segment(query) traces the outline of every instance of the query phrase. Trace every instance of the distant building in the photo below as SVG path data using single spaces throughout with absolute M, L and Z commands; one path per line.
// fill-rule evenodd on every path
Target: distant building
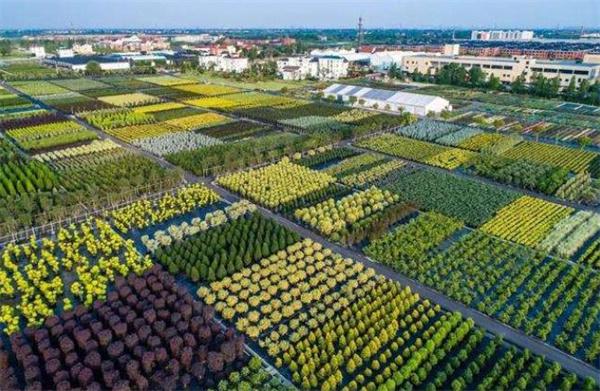
M 492 30 L 486 31 L 476 30 L 471 32 L 471 40 L 492 41 L 524 41 L 533 39 L 534 35 L 533 31 L 523 30 Z
M 600 53 L 590 53 L 584 55 L 583 60 L 584 63 L 595 64 L 600 64 Z
M 57 56 L 60 58 L 70 58 L 75 56 L 73 49 L 70 49 L 62 48 L 57 50 Z
M 278 72 L 281 78 L 285 80 L 302 80 L 313 77 L 316 78 L 318 75 L 318 62 L 313 60 L 315 58 L 308 56 L 298 56 L 296 57 L 290 57 L 278 59 L 276 63 Z
M 75 71 L 85 71 L 87 64 L 91 62 L 97 62 L 103 71 L 121 71 L 130 69 L 130 61 L 108 56 L 74 56 L 76 57 L 60 58 L 53 58 L 44 60 L 44 63 L 51 66 L 68 69 Z
M 221 37 L 219 36 L 215 36 L 208 34 L 200 34 L 196 35 L 181 35 L 173 37 L 172 40 L 173 42 L 194 43 L 202 43 L 206 42 L 210 43 L 215 42 Z
M 46 52 L 44 47 L 42 46 L 31 46 L 29 49 L 30 52 L 37 58 L 45 58 L 46 56 Z
M 72 49 L 75 54 L 82 55 L 91 55 L 95 53 L 91 44 L 84 44 L 78 45 L 80 44 L 74 44 Z
M 214 55 L 202 56 L 202 55 L 198 57 L 198 65 L 207 68 L 211 68 L 217 71 L 231 73 L 241 73 L 249 67 L 249 62 L 247 58 L 235 57 Z
M 369 108 L 379 109 L 397 112 L 401 110 L 415 115 L 424 116 L 432 112 L 439 113 L 445 110 L 453 110 L 449 101 L 438 96 L 434 96 L 379 89 L 357 86 L 338 84 L 333 84 L 323 91 L 325 97 L 332 97 L 338 100 Z
M 459 55 L 460 49 L 460 45 L 458 44 L 445 44 L 443 48 L 443 55 L 448 56 L 454 56 Z
M 282 58 L 277 61 L 277 67 L 279 75 L 285 80 L 302 80 L 308 78 L 317 78 L 321 80 L 335 80 L 348 76 L 348 61 L 342 57 L 326 55 L 327 56 L 302 56 Z
M 574 77 L 577 86 L 584 80 L 591 82 L 600 79 L 600 64 L 570 61 L 541 60 L 523 56 L 516 56 L 511 58 L 493 57 L 458 56 L 447 56 L 436 54 L 423 54 L 403 58 L 402 71 L 409 73 L 419 72 L 424 75 L 434 75 L 444 66 L 452 63 L 461 65 L 468 70 L 474 67 L 478 67 L 488 75 L 492 74 L 500 79 L 504 83 L 511 83 L 522 74 L 526 77 L 526 83 L 530 83 L 536 74 L 541 74 L 547 78 L 559 77 L 561 87 L 566 87 Z

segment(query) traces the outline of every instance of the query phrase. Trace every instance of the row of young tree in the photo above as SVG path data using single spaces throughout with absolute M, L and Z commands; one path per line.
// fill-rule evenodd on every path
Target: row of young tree
M 424 75 L 418 72 L 413 73 L 411 77 L 414 81 L 431 82 L 442 84 L 501 91 L 508 91 L 519 94 L 527 94 L 547 98 L 553 98 L 560 97 L 565 100 L 600 106 L 600 82 L 591 83 L 583 78 L 578 87 L 574 75 L 571 79 L 569 84 L 561 90 L 560 78 L 547 78 L 541 74 L 534 74 L 529 85 L 524 74 L 519 75 L 510 85 L 503 85 L 499 78 L 492 74 L 488 75 L 479 67 L 472 67 L 467 70 L 463 65 L 451 63 L 444 66 L 434 75 Z M 393 63 L 388 72 L 388 76 L 395 78 L 402 78 L 402 71 Z

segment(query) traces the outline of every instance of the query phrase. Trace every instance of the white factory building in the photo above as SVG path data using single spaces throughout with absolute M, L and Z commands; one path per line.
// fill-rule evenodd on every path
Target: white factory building
M 440 97 L 396 91 L 340 84 L 333 84 L 323 91 L 325 97 L 332 97 L 339 101 L 350 102 L 351 104 L 368 108 L 379 109 L 390 111 L 402 111 L 421 116 L 424 116 L 430 113 L 439 113 L 445 110 L 453 110 L 449 101 Z
M 277 67 L 279 76 L 285 80 L 302 80 L 308 78 L 315 78 L 321 80 L 336 80 L 347 76 L 348 72 L 348 61 L 339 56 L 331 56 L 330 55 L 317 57 L 305 56 L 290 57 L 282 58 L 277 61 Z
M 217 71 L 231 73 L 241 73 L 249 67 L 249 63 L 247 58 L 235 57 L 231 57 L 227 55 L 200 55 L 198 59 L 199 66 L 209 69 L 211 68 Z

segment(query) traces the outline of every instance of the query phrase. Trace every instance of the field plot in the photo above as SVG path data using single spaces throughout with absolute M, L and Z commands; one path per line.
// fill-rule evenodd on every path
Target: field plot
M 505 370 L 511 373 L 504 381 L 513 384 L 521 381 L 550 385 L 562 381 L 559 368 L 552 367 L 542 359 L 503 345 L 501 341 L 489 339 L 469 321 L 457 314 L 447 313 L 434 303 L 421 299 L 407 288 L 386 279 L 350 259 L 345 259 L 316 243 L 306 239 L 197 291 L 206 303 L 213 303 L 218 312 L 258 344 L 274 361 L 276 366 L 288 370 L 294 383 L 302 389 L 374 389 L 390 385 L 404 387 L 448 387 L 451 383 L 458 387 L 492 387 L 500 381 L 498 374 Z M 460 375 L 475 359 L 483 363 L 478 377 Z M 533 371 L 534 376 L 518 375 L 514 369 L 517 362 L 525 372 Z M 424 357 L 440 357 L 434 364 L 423 361 Z M 342 347 L 332 341 L 345 341 Z M 369 335 L 368 340 L 360 335 Z
M 302 166 L 291 163 L 286 158 L 278 163 L 259 168 L 219 177 L 217 182 L 251 200 L 271 208 L 278 208 L 299 198 L 310 193 L 324 189 L 334 182 L 334 178 L 327 174 L 312 170 Z
M 501 153 L 508 150 L 522 141 L 522 138 L 518 136 L 508 136 L 496 133 L 479 133 L 461 142 L 457 145 L 458 147 L 479 152 L 487 151 L 495 153 Z
M 504 153 L 504 156 L 515 159 L 524 159 L 536 162 L 550 164 L 560 167 L 564 167 L 570 170 L 578 173 L 584 171 L 590 171 L 590 163 L 600 155 L 593 152 L 578 150 L 570 148 L 533 142 L 524 142 L 520 144 Z M 592 175 L 598 174 L 592 171 Z
M 315 169 L 316 169 L 320 166 L 333 164 L 360 153 L 353 149 L 345 147 L 337 148 L 327 148 L 323 147 L 316 150 L 309 151 L 306 156 L 301 156 L 294 162 Z
M 296 210 L 294 214 L 297 219 L 314 228 L 319 232 L 335 241 L 351 244 L 360 242 L 372 233 L 379 231 L 413 211 L 409 206 L 399 204 L 400 197 L 386 190 L 382 190 L 372 186 L 367 190 L 355 192 L 337 200 L 330 198 L 313 206 Z
M 213 96 L 229 94 L 239 92 L 241 91 L 237 88 L 219 85 L 209 84 L 188 84 L 184 85 L 179 85 L 174 88 L 181 91 L 189 92 L 200 95 L 207 96 Z
M 449 150 L 449 148 L 400 136 L 388 134 L 377 136 L 361 141 L 357 145 L 360 147 L 372 149 L 381 152 L 386 153 L 406 159 L 418 161 L 423 161 L 438 154 Z
M 30 388 L 59 389 L 75 384 L 87 387 L 114 389 L 134 387 L 138 389 L 203 388 L 216 387 L 217 383 L 244 366 L 250 358 L 244 351 L 244 339 L 229 329 L 221 329 L 213 317 L 214 310 L 194 299 L 184 287 L 176 283 L 174 277 L 156 266 L 138 277 L 134 274 L 116 280 L 116 290 L 109 293 L 105 300 L 99 301 L 90 309 L 79 308 L 48 319 L 43 326 L 26 333 L 16 334 L 13 338 L 13 348 L 18 359 L 15 365 L 27 375 L 25 385 Z M 14 375 L 0 379 L 0 385 L 18 389 L 18 378 Z M 264 372 L 259 375 L 260 363 L 254 361 L 251 366 L 258 377 L 257 383 L 265 382 Z M 239 374 L 231 379 L 233 384 L 241 380 Z M 3 362 L 3 371 L 8 366 Z M 23 352 L 33 353 L 25 356 Z
M 401 128 L 397 130 L 398 134 L 408 137 L 422 140 L 431 141 L 457 131 L 461 128 L 459 126 L 449 123 L 429 120 L 422 120 L 415 123 Z
M 136 79 L 146 83 L 150 83 L 162 86 L 174 86 L 184 84 L 189 84 L 190 80 L 179 78 L 173 76 L 165 75 L 161 75 L 157 76 L 147 76 L 139 77 Z
M 162 103 L 152 104 L 144 106 L 140 106 L 133 108 L 133 111 L 137 113 L 141 113 L 145 114 L 149 113 L 153 113 L 170 110 L 179 109 L 186 107 L 184 104 L 176 102 L 166 102 Z
M 21 82 L 14 82 L 10 84 L 18 90 L 28 95 L 35 96 L 40 96 L 56 94 L 60 94 L 69 93 L 68 89 L 61 87 L 50 82 L 42 81 L 25 81 Z
M 40 125 L 15 128 L 7 131 L 6 134 L 16 142 L 23 150 L 32 151 L 43 150 L 59 146 L 62 146 L 84 141 L 96 139 L 97 137 L 96 133 L 86 129 L 82 126 L 75 122 L 68 121 L 62 122 L 53 122 Z
M 65 70 L 58 70 L 43 66 L 37 61 L 20 61 L 13 63 L 3 63 L 1 66 L 3 79 L 10 81 L 15 80 L 28 80 L 52 78 L 56 78 L 68 76 L 69 77 L 73 77 L 75 73 Z
M 70 92 L 66 94 L 57 94 L 44 96 L 40 96 L 39 99 L 48 105 L 61 111 L 69 113 L 74 113 L 85 112 L 110 108 L 114 107 L 113 105 L 92 98 L 76 92 Z
M 230 120 L 228 118 L 216 113 L 202 113 L 184 117 L 167 120 L 163 123 L 185 130 L 190 130 L 222 124 L 227 122 Z
M 269 128 L 262 125 L 246 121 L 236 121 L 234 122 L 230 122 L 220 125 L 210 126 L 198 129 L 197 131 L 207 136 L 219 139 L 225 141 L 233 141 L 253 136 L 257 134 L 257 133 L 268 132 Z
M 222 142 L 218 139 L 207 136 L 203 134 L 185 131 L 178 131 L 157 136 L 135 139 L 131 143 L 145 150 L 160 156 L 186 151 L 195 150 L 205 147 L 222 144 Z
M 600 215 L 589 211 L 580 211 L 556 223 L 549 235 L 539 244 L 539 248 L 545 251 L 551 251 L 563 258 L 569 258 L 574 255 L 577 250 L 582 247 L 585 242 L 596 234 L 600 229 Z
M 149 124 L 155 122 L 155 118 L 151 115 L 127 109 L 109 109 L 105 110 L 98 110 L 83 114 L 80 116 L 92 125 L 103 130 L 106 130 L 135 125 Z
M 249 139 L 207 147 L 190 151 L 184 151 L 166 156 L 167 160 L 198 175 L 211 175 L 229 172 L 238 169 L 270 161 L 302 151 L 318 147 L 323 142 L 318 139 L 307 136 L 300 136 L 290 133 L 274 132 L 262 137 Z
M 600 323 L 597 316 L 600 310 L 600 276 L 593 272 L 556 259 L 544 259 L 543 255 L 525 247 L 517 246 L 477 231 L 464 236 L 446 251 L 435 250 L 459 225 L 444 217 L 420 215 L 418 218 L 392 232 L 389 236 L 373 243 L 365 249 L 366 253 L 375 259 L 388 264 L 410 277 L 425 283 L 431 287 L 528 333 L 534 335 L 591 363 L 595 363 L 599 353 L 597 346 L 585 342 L 597 339 L 600 332 Z
M 106 132 L 124 141 L 129 142 L 139 139 L 159 136 L 177 132 L 182 130 L 175 126 L 164 123 L 152 123 L 144 125 L 135 125 L 123 127 L 115 129 L 108 129 Z
M 484 224 L 481 228 L 481 230 L 490 234 L 525 245 L 534 246 L 538 244 L 545 239 L 555 225 L 570 215 L 574 209 L 528 196 L 523 196 L 510 204 L 498 211 L 495 217 Z
M 96 140 L 84 145 L 62 149 L 45 153 L 37 154 L 33 156 L 36 159 L 43 162 L 55 162 L 62 159 L 68 159 L 87 155 L 98 154 L 120 148 L 120 146 L 111 140 L 106 139 L 104 140 Z
M 183 238 L 169 242 L 164 233 L 155 235 L 156 239 L 147 242 L 150 249 L 154 248 L 154 257 L 173 273 L 183 272 L 195 282 L 200 280 L 210 283 L 240 271 L 245 267 L 259 261 L 264 257 L 282 250 L 299 240 L 298 235 L 250 210 L 241 213 L 231 213 L 239 209 L 234 205 L 233 209 L 223 213 L 216 212 L 199 222 L 194 221 L 187 229 L 193 232 L 183 233 Z
M 156 224 L 161 223 L 174 217 L 185 214 L 196 208 L 216 203 L 219 199 L 218 195 L 213 191 L 200 184 L 193 184 L 168 193 L 156 200 L 152 201 L 145 199 L 131 203 L 124 207 L 112 211 L 108 214 L 114 226 L 121 232 L 126 233 L 133 229 L 140 230 Z
M 135 93 L 123 94 L 119 95 L 103 96 L 97 99 L 101 101 L 115 106 L 125 107 L 140 106 L 158 102 L 161 100 L 157 97 L 142 93 L 137 92 Z
M 518 198 L 518 193 L 500 188 L 471 179 L 456 177 L 452 175 L 424 169 L 400 174 L 386 179 L 378 184 L 394 192 L 400 196 L 402 200 L 413 203 L 422 209 L 436 211 L 463 221 L 468 225 L 476 227 L 490 219 L 496 211 Z
M 152 265 L 150 259 L 142 257 L 135 249 L 132 243 L 126 241 L 113 231 L 106 222 L 98 219 L 69 228 L 60 230 L 55 240 L 45 239 L 39 246 L 35 244 L 9 245 L 1 252 L 4 262 L 0 271 L 0 276 L 3 282 L 0 296 L 2 303 L 0 311 L 3 315 L 2 322 L 10 334 L 25 325 L 29 327 L 41 325 L 46 318 L 52 316 L 58 308 L 72 309 L 75 302 L 80 302 L 90 306 L 94 300 L 105 297 L 107 286 L 117 275 L 126 276 L 130 271 L 138 273 Z M 28 264 L 23 270 L 17 266 L 23 263 Z M 19 303 L 14 307 L 10 302 Z
M 28 100 L 13 94 L 6 90 L 0 87 L 0 113 L 6 110 L 16 109 L 30 107 L 32 103 L 28 101 Z
M 64 88 L 74 91 L 83 91 L 87 90 L 100 89 L 110 87 L 106 84 L 92 79 L 78 78 L 80 79 L 66 79 L 53 81 L 52 83 Z
M 534 190 L 551 195 L 556 194 L 561 188 L 565 189 L 569 180 L 569 172 L 567 168 L 557 167 L 550 164 L 532 161 L 525 158 L 516 159 L 512 159 L 501 156 L 486 154 L 482 154 L 468 162 L 466 166 L 467 170 L 473 172 L 478 175 L 492 179 L 496 181 L 526 189 Z

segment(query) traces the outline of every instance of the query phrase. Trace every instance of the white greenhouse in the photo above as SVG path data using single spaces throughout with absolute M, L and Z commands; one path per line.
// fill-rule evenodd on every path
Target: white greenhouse
M 340 84 L 333 84 L 327 88 L 323 92 L 326 98 L 331 96 L 338 100 L 346 102 L 354 101 L 356 105 L 360 105 L 367 108 L 377 108 L 383 110 L 394 111 L 398 111 L 400 107 L 405 111 L 420 116 L 424 116 L 431 112 L 439 113 L 445 110 L 453 110 L 449 101 L 441 97 L 396 91 Z

